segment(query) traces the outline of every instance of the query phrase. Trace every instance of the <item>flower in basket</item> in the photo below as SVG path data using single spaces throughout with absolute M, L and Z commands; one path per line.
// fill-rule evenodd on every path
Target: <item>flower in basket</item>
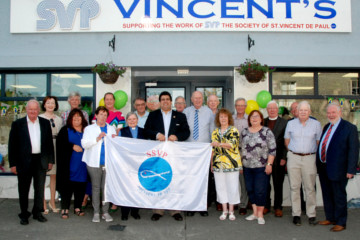
M 276 70 L 275 69 L 274 67 L 269 67 L 267 64 L 263 65 L 255 60 L 256 59 L 246 59 L 246 60 L 244 63 L 240 64 L 238 68 L 236 69 L 240 74 L 241 75 L 247 75 L 252 72 L 258 72 L 262 73 L 262 76 L 260 80 L 263 80 L 265 77 L 265 73 L 269 72 L 270 73 Z
M 100 74 L 109 73 L 115 73 L 121 76 L 123 76 L 123 73 L 127 72 L 125 67 L 121 67 L 114 64 L 112 63 L 114 62 L 107 62 L 109 63 L 104 63 L 96 64 L 92 69 L 91 68 L 92 72 Z

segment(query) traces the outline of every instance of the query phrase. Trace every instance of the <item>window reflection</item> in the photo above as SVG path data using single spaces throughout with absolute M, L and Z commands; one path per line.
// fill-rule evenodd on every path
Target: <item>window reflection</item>
M 314 95 L 314 72 L 273 72 L 272 75 L 273 94 L 276 95 Z
M 70 94 L 68 93 L 75 91 L 79 92 L 82 96 L 93 96 L 93 74 L 87 74 L 69 73 L 63 74 L 65 73 L 54 73 L 52 74 L 51 75 L 51 94 L 57 96 L 62 97 L 66 97 Z
M 7 74 L 6 77 L 5 85 L 6 97 L 27 97 L 46 96 L 46 74 Z
M 359 74 L 357 73 L 330 73 L 323 72 L 319 73 L 319 94 L 322 95 L 359 95 Z

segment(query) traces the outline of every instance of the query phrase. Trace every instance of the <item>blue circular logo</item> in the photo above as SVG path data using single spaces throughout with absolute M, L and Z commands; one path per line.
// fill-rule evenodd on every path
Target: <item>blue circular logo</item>
M 154 192 L 158 192 L 163 190 L 168 187 L 172 179 L 172 170 L 170 164 L 165 160 L 159 157 L 151 157 L 142 163 L 139 169 L 138 173 L 138 177 L 141 184 L 146 190 Z
M 334 22 L 332 25 L 331 23 L 331 28 L 334 29 L 336 28 L 336 24 Z

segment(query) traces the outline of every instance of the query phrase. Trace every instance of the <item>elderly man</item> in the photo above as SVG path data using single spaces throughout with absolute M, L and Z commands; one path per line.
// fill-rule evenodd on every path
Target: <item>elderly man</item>
M 285 168 L 287 151 L 284 142 L 284 135 L 287 124 L 287 121 L 278 115 L 279 109 L 278 104 L 274 101 L 270 101 L 267 105 L 267 109 L 268 117 L 264 119 L 264 126 L 268 127 L 273 133 L 276 139 L 276 154 L 272 169 L 272 176 L 274 191 L 274 208 L 276 217 L 282 217 L 283 215 L 282 209 L 283 195 L 283 185 L 285 173 Z M 267 201 L 264 210 L 264 214 L 269 211 L 271 205 L 271 201 L 270 197 L 271 187 L 269 182 L 268 194 L 267 197 Z
M 324 126 L 320 143 L 317 152 L 317 165 L 322 191 L 326 220 L 318 222 L 321 225 L 329 225 L 333 224 L 336 225 L 329 230 L 336 232 L 342 231 L 346 229 L 347 213 L 347 198 L 346 187 L 348 180 L 352 178 L 356 173 L 356 169 L 359 153 L 359 144 L 357 127 L 349 122 L 341 118 L 341 107 L 336 103 L 328 104 L 327 111 L 327 116 L 329 123 Z
M 137 97 L 134 101 L 134 108 L 136 109 L 135 114 L 137 115 L 138 119 L 138 125 L 139 127 L 144 128 L 145 123 L 148 117 L 149 113 L 150 112 L 146 111 L 146 103 L 145 99 L 141 97 Z
M 183 112 L 186 107 L 186 102 L 184 97 L 180 96 L 179 96 L 175 98 L 175 107 L 177 112 Z
M 247 104 L 246 100 L 243 98 L 238 98 L 235 100 L 235 104 L 236 114 L 233 115 L 234 122 L 234 126 L 239 130 L 240 135 L 243 129 L 248 127 L 248 117 L 245 111 Z M 239 173 L 240 191 L 240 203 L 239 208 L 240 206 L 239 213 L 241 215 L 246 215 L 247 213 L 247 209 L 246 209 L 248 202 L 248 197 L 246 189 L 245 181 L 243 173 Z M 241 146 L 241 141 L 239 144 L 239 149 Z M 242 152 L 240 148 L 240 153 Z
M 214 120 L 214 116 L 212 112 L 209 108 L 202 106 L 203 102 L 203 95 L 200 91 L 196 91 L 192 93 L 191 101 L 193 106 L 189 107 L 184 110 L 184 114 L 186 115 L 188 124 L 190 128 L 190 137 L 186 140 L 189 142 L 200 142 L 211 143 L 211 136 L 212 132 L 215 128 Z M 208 216 L 208 212 L 206 211 L 204 212 L 200 212 L 200 216 Z M 187 212 L 187 216 L 193 216 L 195 212 Z M 209 194 L 210 191 L 208 191 L 208 205 L 211 201 Z
M 61 119 L 62 117 L 64 123 L 66 123 L 68 117 L 71 110 L 76 109 L 74 108 L 79 108 L 81 101 L 81 96 L 79 92 L 71 92 L 68 97 L 68 101 L 70 105 L 71 109 L 62 113 L 61 115 Z M 82 109 L 82 114 L 83 112 L 84 116 L 88 123 L 89 123 L 89 117 L 87 112 L 83 110 Z
M 284 139 L 285 137 L 285 144 L 288 150 L 287 159 L 288 159 L 287 166 L 291 191 L 292 213 L 293 219 L 293 223 L 298 226 L 302 225 L 300 216 L 301 214 L 300 189 L 301 185 L 303 182 L 306 198 L 306 213 L 309 219 L 309 225 L 316 225 L 316 195 L 315 191 L 316 177 L 316 152 L 319 142 L 321 134 L 321 123 L 311 118 L 310 117 L 311 110 L 310 105 L 307 101 L 303 101 L 298 104 L 298 111 L 299 115 L 298 118 L 288 122 L 285 132 Z
M 218 110 L 218 106 L 220 102 L 217 96 L 213 94 L 212 94 L 208 96 L 207 100 L 207 104 L 209 108 L 210 108 L 214 115 L 216 114 Z
M 190 133 L 189 127 L 186 118 L 186 116 L 182 113 L 171 110 L 172 104 L 172 98 L 169 92 L 163 91 L 159 96 L 160 105 L 160 109 L 154 111 L 150 113 L 144 127 L 144 133 L 146 138 L 151 140 L 166 141 L 164 140 L 175 141 L 185 141 L 189 137 Z M 155 209 L 157 210 L 153 210 L 153 214 L 150 220 L 157 221 L 164 215 L 164 210 L 160 209 Z M 183 217 L 181 216 L 180 211 L 173 210 L 171 213 L 172 217 L 177 221 L 182 221 Z
M 28 197 L 32 179 L 34 179 L 33 183 L 34 191 L 34 205 L 32 210 L 33 218 L 41 222 L 46 222 L 47 220 L 41 213 L 44 211 L 43 206 L 45 179 L 47 170 L 51 170 L 54 163 L 54 148 L 52 138 L 52 132 L 49 120 L 39 117 L 40 107 L 39 103 L 35 100 L 29 100 L 26 107 L 27 116 L 13 122 L 12 125 L 9 137 L 9 149 L 8 153 L 10 165 L 12 173 L 16 174 L 18 178 L 18 183 L 19 199 L 21 212 L 19 215 L 21 225 L 25 225 L 29 224 L 28 218 L 32 215 L 28 210 Z
M 290 111 L 293 117 L 293 118 L 297 118 L 298 116 L 298 109 L 297 111 L 298 102 L 293 102 L 290 107 Z

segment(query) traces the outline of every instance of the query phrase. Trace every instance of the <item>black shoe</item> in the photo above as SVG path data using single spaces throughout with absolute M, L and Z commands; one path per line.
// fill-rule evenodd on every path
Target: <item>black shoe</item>
M 239 213 L 241 215 L 246 215 L 247 213 L 247 209 L 245 208 L 240 208 Z
M 183 221 L 183 216 L 182 218 L 181 214 L 177 213 L 176 214 L 172 216 L 176 221 Z
M 41 214 L 37 214 L 39 215 L 35 215 L 34 214 L 33 219 L 40 221 L 38 222 L 47 222 L 47 219 Z
M 187 213 L 186 211 L 186 216 L 194 216 L 195 212 L 189 211 Z
M 208 211 L 202 211 L 201 210 L 200 215 L 204 217 L 209 216 Z
M 20 224 L 23 225 L 28 225 L 29 223 L 29 222 L 28 218 L 20 218 Z
M 128 220 L 128 216 L 121 216 L 121 220 L 126 221 Z
M 158 221 L 162 216 L 163 215 L 157 214 L 156 213 L 152 215 L 151 220 L 154 221 Z
M 309 217 L 309 225 L 313 226 L 317 225 L 318 222 L 317 222 L 315 217 L 311 217 L 310 219 Z
M 133 214 L 131 214 L 132 217 L 137 220 L 141 219 L 140 215 L 137 213 Z
M 293 219 L 293 223 L 297 226 L 301 226 L 301 218 L 298 216 L 294 216 Z

